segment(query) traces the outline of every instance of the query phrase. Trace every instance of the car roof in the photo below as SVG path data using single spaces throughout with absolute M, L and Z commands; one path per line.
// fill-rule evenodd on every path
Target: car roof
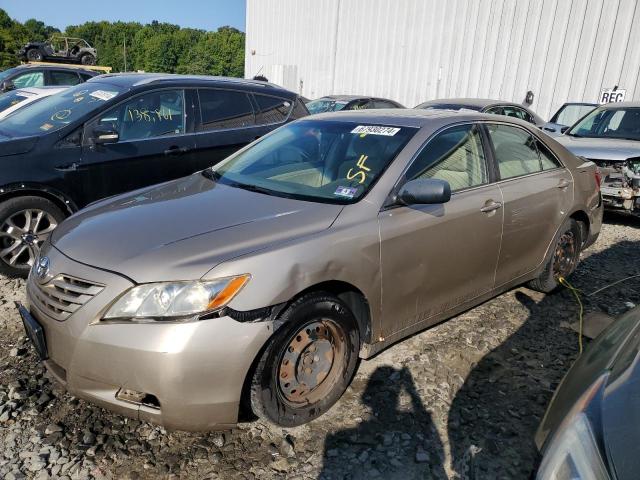
M 458 105 L 472 109 L 482 109 L 494 105 L 511 105 L 527 109 L 525 106 L 512 102 L 492 99 L 478 98 L 452 98 L 448 99 L 436 99 L 421 103 L 420 105 Z
M 606 104 L 600 105 L 601 108 L 613 109 L 628 108 L 640 108 L 640 101 L 626 101 L 624 102 L 614 102 Z
M 316 100 L 325 100 L 346 101 L 350 101 L 362 99 L 371 99 L 387 101 L 397 104 L 397 102 L 393 100 L 381 97 L 372 96 L 368 95 L 349 95 L 345 94 L 343 95 L 327 95 L 319 98 Z
M 127 88 L 141 87 L 147 85 L 154 84 L 158 84 L 182 86 L 190 85 L 195 86 L 210 86 L 247 89 L 256 90 L 262 90 L 267 93 L 291 96 L 297 96 L 295 93 L 271 83 L 263 81 L 229 77 L 198 75 L 187 75 L 152 73 L 114 73 L 110 74 L 105 74 L 92 78 L 87 82 L 107 82 L 119 86 Z
M 434 110 L 412 109 L 371 109 L 369 110 L 353 110 L 321 113 L 300 119 L 299 121 L 312 120 L 319 120 L 369 123 L 405 127 L 421 127 L 437 125 L 445 125 L 467 121 L 490 120 L 524 125 L 530 128 L 532 124 L 515 118 L 472 111 Z
M 12 68 L 16 70 L 27 69 L 58 70 L 72 71 L 76 72 L 79 71 L 83 73 L 88 73 L 94 75 L 99 75 L 99 72 L 94 71 L 80 66 L 73 66 L 62 64 L 57 65 L 45 64 L 39 64 L 22 64 Z

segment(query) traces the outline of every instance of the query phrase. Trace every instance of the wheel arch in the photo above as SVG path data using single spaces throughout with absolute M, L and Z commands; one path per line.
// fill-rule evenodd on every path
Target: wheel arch
M 582 239 L 581 237 L 582 247 L 587 241 L 590 233 L 591 223 L 588 214 L 583 210 L 575 210 L 570 216 L 570 218 L 576 221 L 580 227 L 581 231 Z
M 31 196 L 44 198 L 54 203 L 64 213 L 68 216 L 76 212 L 78 209 L 77 205 L 71 199 L 61 192 L 51 188 L 30 184 L 20 184 L 18 185 L 6 186 L 0 188 L 0 202 L 19 197 Z

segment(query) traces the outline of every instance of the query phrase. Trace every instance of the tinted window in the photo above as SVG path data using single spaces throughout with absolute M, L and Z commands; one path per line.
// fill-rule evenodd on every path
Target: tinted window
M 485 157 L 480 136 L 479 127 L 474 125 L 465 125 L 446 130 L 438 135 L 426 145 L 407 172 L 407 179 L 433 178 L 445 180 L 450 184 L 452 191 L 460 190 L 487 183 L 487 173 Z
M 39 71 L 40 72 L 30 72 L 22 74 L 14 78 L 13 81 L 15 88 L 36 87 L 40 87 L 44 86 L 44 76 L 43 72 Z
M 367 100 L 359 100 L 351 102 L 347 105 L 345 109 L 348 110 L 357 110 L 368 109 L 373 108 L 373 104 L 371 101 Z
M 233 91 L 208 89 L 198 90 L 200 102 L 202 124 L 200 130 L 213 130 L 239 128 L 253 125 L 255 122 L 253 109 L 250 101 L 246 93 Z
M 256 114 L 256 124 L 265 124 L 282 123 L 287 119 L 292 108 L 292 102 L 288 100 L 280 98 L 261 95 L 256 94 L 255 97 L 260 112 Z
M 503 107 L 493 107 L 486 110 L 485 113 L 499 115 L 504 115 L 504 111 Z
M 394 104 L 390 102 L 382 100 L 374 100 L 374 108 L 378 109 L 391 108 L 396 108 L 398 107 Z
M 304 104 L 300 98 L 297 98 L 295 102 L 291 116 L 291 118 L 295 119 L 303 117 L 309 115 L 309 112 Z
M 86 81 L 92 78 L 93 78 L 93 76 L 89 74 L 84 73 L 80 73 L 80 75 L 83 81 Z
M 361 198 L 377 180 L 416 131 L 412 128 L 402 128 L 377 125 L 360 125 L 355 123 L 303 120 L 282 127 L 272 134 L 265 137 L 250 148 L 230 157 L 213 168 L 214 176 L 222 183 L 274 195 L 334 203 L 351 203 Z
M 489 134 L 494 146 L 496 161 L 498 165 L 501 179 L 506 179 L 529 174 L 541 171 L 542 169 L 535 138 L 530 134 L 522 129 L 505 125 L 494 125 L 488 125 Z
M 593 111 L 571 128 L 567 134 L 582 137 L 621 138 L 621 139 L 640 140 L 640 108 L 634 107 L 628 108 L 599 108 Z
M 124 141 L 149 138 L 184 133 L 184 105 L 183 90 L 168 90 L 152 92 L 138 96 L 124 103 L 102 115 L 98 122 L 98 127 L 106 127 L 118 131 L 120 141 Z
M 80 83 L 80 79 L 78 75 L 74 72 L 56 71 L 50 71 L 50 84 L 58 86 L 67 86 L 76 85 Z

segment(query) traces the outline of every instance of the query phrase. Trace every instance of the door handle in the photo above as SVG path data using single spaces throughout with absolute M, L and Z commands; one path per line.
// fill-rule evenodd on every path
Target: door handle
M 60 165 L 53 167 L 58 171 L 64 172 L 77 171 L 78 169 L 78 164 L 74 162 L 70 164 Z
M 563 189 L 567 188 L 570 184 L 571 182 L 563 178 L 563 180 L 562 178 L 556 188 Z
M 175 147 L 171 147 L 168 149 L 164 150 L 164 155 L 169 156 L 179 155 L 184 154 L 190 151 L 190 147 L 181 147 L 173 146 Z
M 502 207 L 502 203 L 493 201 L 494 200 L 490 200 L 479 210 L 484 213 L 488 213 L 496 210 Z

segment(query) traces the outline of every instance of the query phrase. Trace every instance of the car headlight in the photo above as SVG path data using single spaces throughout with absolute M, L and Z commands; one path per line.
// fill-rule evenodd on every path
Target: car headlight
M 605 466 L 588 417 L 585 412 L 591 400 L 600 389 L 606 376 L 600 378 L 580 399 L 555 433 L 548 447 L 545 448 L 545 453 L 537 473 L 536 480 L 609 480 L 610 477 Z
M 212 312 L 224 307 L 244 286 L 251 279 L 249 274 L 207 281 L 169 282 L 143 284 L 132 288 L 126 292 L 112 305 L 104 316 L 102 320 L 168 320 L 193 316 L 197 314 Z

